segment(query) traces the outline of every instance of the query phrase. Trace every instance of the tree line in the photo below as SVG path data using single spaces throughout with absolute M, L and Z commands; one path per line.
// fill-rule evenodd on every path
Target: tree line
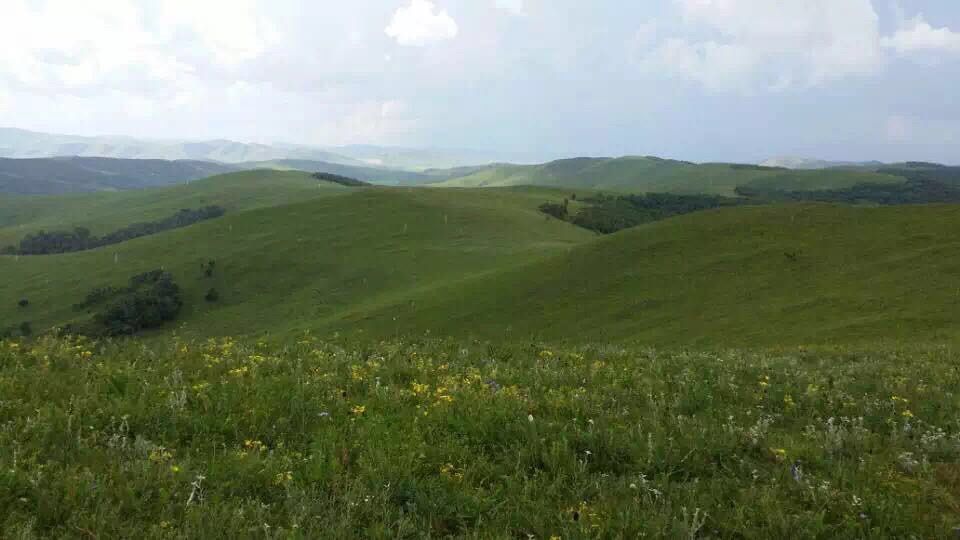
M 639 225 L 680 215 L 713 208 L 743 204 L 748 201 L 743 199 L 711 195 L 683 195 L 664 193 L 651 193 L 640 195 L 597 195 L 582 200 L 589 205 L 583 207 L 575 214 L 570 213 L 567 198 L 561 203 L 545 203 L 540 206 L 540 211 L 554 217 L 602 234 L 608 234 Z
M 181 209 L 175 214 L 159 221 L 136 223 L 99 237 L 92 235 L 89 230 L 83 227 L 76 227 L 71 231 L 42 231 L 33 234 L 29 234 L 20 241 L 18 246 L 8 246 L 1 251 L 5 255 L 46 255 L 81 251 L 119 243 L 169 230 L 184 227 L 202 221 L 219 217 L 225 214 L 225 209 L 216 205 L 212 205 L 197 209 Z
M 318 179 L 318 180 L 331 182 L 350 187 L 370 187 L 372 184 L 353 178 L 330 173 L 318 172 L 313 174 L 313 177 Z

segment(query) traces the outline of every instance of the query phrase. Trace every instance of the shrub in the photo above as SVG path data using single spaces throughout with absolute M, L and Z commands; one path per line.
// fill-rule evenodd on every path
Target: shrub
M 214 288 L 209 289 L 204 298 L 208 302 L 215 302 L 219 300 L 219 292 Z
M 539 206 L 539 210 L 543 213 L 561 220 L 565 220 L 569 217 L 568 212 L 568 206 L 565 200 L 564 204 L 552 203 L 545 203 Z
M 131 277 L 129 288 L 123 289 L 104 287 L 92 291 L 88 298 L 88 302 L 92 297 L 99 302 L 109 299 L 113 300 L 93 316 L 96 332 L 111 336 L 134 334 L 142 330 L 158 327 L 176 318 L 182 306 L 179 286 L 175 283 L 171 274 L 162 270 L 155 270 Z
M 29 300 L 25 298 L 22 299 L 18 301 L 18 306 L 22 308 L 26 308 L 29 304 Z
M 25 321 L 20 324 L 19 327 L 20 334 L 25 337 L 30 337 L 33 333 L 32 326 L 30 322 Z

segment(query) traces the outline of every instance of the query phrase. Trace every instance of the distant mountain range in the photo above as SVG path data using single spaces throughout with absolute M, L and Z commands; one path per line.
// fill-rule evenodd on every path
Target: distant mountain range
M 465 175 L 483 168 L 434 169 L 419 172 L 309 160 L 286 159 L 232 163 L 191 160 L 131 159 L 67 156 L 40 158 L 0 158 L 0 194 L 33 195 L 45 195 L 105 191 L 115 191 L 167 186 L 232 172 L 261 169 L 319 172 L 348 177 L 374 184 L 391 185 L 422 185 Z
M 246 143 L 227 140 L 190 141 L 145 139 L 123 136 L 100 136 L 92 137 L 43 133 L 13 128 L 0 128 L 0 157 L 13 158 L 34 158 L 68 156 L 121 158 L 126 159 L 200 160 L 227 163 L 263 162 L 281 160 L 297 160 L 318 161 L 334 164 L 418 171 L 428 169 L 460 167 L 502 161 L 525 163 L 537 162 L 539 156 L 522 153 L 505 153 L 450 149 L 423 149 L 359 145 L 325 148 L 283 143 L 273 144 Z

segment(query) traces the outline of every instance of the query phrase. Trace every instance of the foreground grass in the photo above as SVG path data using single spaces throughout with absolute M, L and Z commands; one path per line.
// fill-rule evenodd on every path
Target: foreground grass
M 225 341 L 108 344 L 48 337 L 36 343 L 0 342 L 0 535 L 4 537 L 148 538 L 471 537 L 539 538 L 680 537 L 947 537 L 960 522 L 960 393 L 960 368 L 955 351 L 945 348 L 874 351 L 793 349 L 775 352 L 671 352 L 603 346 L 559 350 L 537 345 L 509 346 L 435 340 L 354 344 L 304 337 L 285 346 Z

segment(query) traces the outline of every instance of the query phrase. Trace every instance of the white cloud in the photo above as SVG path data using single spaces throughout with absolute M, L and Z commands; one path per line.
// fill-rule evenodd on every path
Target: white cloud
M 395 13 L 390 23 L 385 29 L 386 34 L 397 41 L 400 45 L 409 46 L 421 46 L 434 42 L 452 39 L 458 35 L 459 29 L 457 23 L 445 10 L 439 9 L 429 0 L 411 0 L 410 5 L 399 8 Z
M 496 7 L 517 16 L 526 16 L 527 13 L 525 9 L 524 0 L 495 0 Z
M 873 73 L 882 66 L 878 17 L 869 0 L 783 0 L 776 2 L 765 0 L 674 0 L 682 16 L 683 30 L 679 36 L 661 41 L 640 56 L 639 64 L 647 70 L 690 79 L 712 90 L 745 92 L 815 86 L 833 79 Z
M 918 14 L 914 19 L 905 22 L 892 36 L 883 38 L 882 45 L 902 55 L 917 52 L 939 52 L 960 53 L 960 32 L 955 32 L 946 27 L 934 28 L 925 20 L 922 14 Z
M 131 0 L 51 0 L 42 4 L 25 0 L 6 0 L 0 26 L 0 81 L 27 91 L 84 94 L 116 89 L 149 94 L 173 91 L 193 82 L 198 73 L 230 68 L 263 55 L 277 34 L 255 9 L 254 0 L 158 0 L 154 3 Z

